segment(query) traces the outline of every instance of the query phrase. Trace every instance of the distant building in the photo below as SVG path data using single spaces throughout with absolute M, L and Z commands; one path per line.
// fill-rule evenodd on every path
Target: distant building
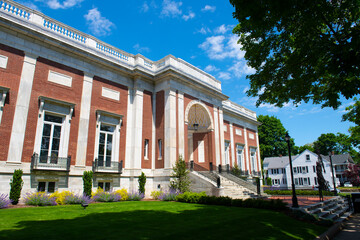
M 291 156 L 293 168 L 294 180 L 295 187 L 298 189 L 311 189 L 316 186 L 318 186 L 318 181 L 316 171 L 316 163 L 318 160 L 318 155 L 308 150 L 306 150 L 299 155 Z M 268 157 L 264 159 L 263 166 L 266 172 L 266 177 L 271 178 L 272 182 L 272 186 L 281 188 L 282 189 L 291 189 L 291 177 L 289 160 L 289 156 L 282 156 L 280 157 Z M 329 182 L 330 187 L 332 187 L 332 175 L 331 170 L 330 163 L 327 158 L 322 156 L 323 163 L 325 168 L 323 174 L 325 180 Z
M 341 186 L 342 185 L 349 180 L 347 178 L 345 175 L 345 171 L 350 167 L 348 166 L 353 165 L 355 164 L 350 154 L 341 154 L 337 155 L 333 155 L 332 158 L 332 159 L 334 170 L 335 175 L 336 173 L 336 178 L 338 178 L 340 182 Z M 325 156 L 325 158 L 329 161 L 330 161 L 329 156 Z

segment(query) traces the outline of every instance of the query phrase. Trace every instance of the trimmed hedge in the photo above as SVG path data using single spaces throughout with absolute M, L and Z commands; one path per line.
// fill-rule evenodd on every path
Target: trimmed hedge
M 264 190 L 265 193 L 272 195 L 292 195 L 292 190 Z M 294 190 L 296 191 L 296 195 L 300 195 L 315 196 L 319 195 L 319 191 L 315 190 Z M 323 196 L 334 196 L 334 193 L 332 192 L 327 191 L 323 191 Z
M 193 203 L 212 205 L 231 206 L 235 207 L 254 208 L 264 209 L 277 210 L 284 210 L 288 209 L 287 205 L 288 204 L 279 199 L 263 200 L 265 199 L 251 199 L 251 198 L 243 200 L 241 199 L 232 199 L 229 197 L 219 196 L 221 197 L 211 196 L 207 196 L 204 192 L 198 193 L 188 192 L 184 192 L 186 193 L 180 194 L 176 197 L 176 201 L 180 202 Z

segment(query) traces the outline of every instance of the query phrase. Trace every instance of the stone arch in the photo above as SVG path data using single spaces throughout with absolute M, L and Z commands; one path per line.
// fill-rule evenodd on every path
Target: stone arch
M 211 113 L 208 108 L 204 103 L 199 100 L 192 100 L 187 106 L 185 112 L 185 124 L 189 126 L 188 127 L 189 130 L 193 130 L 191 126 L 193 125 L 196 121 L 199 125 L 198 131 L 203 132 L 211 131 L 214 129 L 214 125 Z

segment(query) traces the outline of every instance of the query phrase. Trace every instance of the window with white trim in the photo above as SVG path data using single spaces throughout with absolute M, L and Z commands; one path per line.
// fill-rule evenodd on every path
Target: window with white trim
M 9 90 L 9 88 L 1 87 L 0 85 L 0 124 L 1 124 L 3 109 L 5 105 L 5 101 L 7 96 L 7 94 Z
M 144 142 L 144 159 L 148 160 L 149 158 L 149 139 L 145 139 Z
M 97 140 L 95 148 L 95 155 L 98 161 L 97 163 L 99 167 L 112 167 L 112 162 L 119 162 L 120 137 L 120 131 L 121 125 L 122 115 L 120 115 L 100 110 L 97 110 L 97 125 L 96 138 Z
M 106 192 L 109 192 L 111 189 L 111 183 L 109 182 L 98 182 L 98 188 L 100 188 Z
M 229 156 L 230 151 L 229 150 L 230 146 L 230 142 L 229 141 L 225 141 L 224 145 L 225 143 L 225 164 L 229 164 L 230 160 L 230 154 Z
M 306 161 L 310 161 L 310 155 L 307 154 L 306 157 Z
M 250 159 L 251 167 L 251 171 L 257 171 L 257 170 L 256 166 L 257 168 L 256 154 L 256 150 L 255 148 L 251 148 L 250 151 Z
M 158 150 L 159 154 L 158 155 L 159 157 L 157 158 L 161 160 L 162 158 L 162 139 L 158 139 Z
M 244 146 L 239 144 L 236 144 L 236 149 L 237 163 L 238 167 L 240 170 L 244 170 Z
M 39 181 L 38 184 L 38 186 L 37 191 L 40 192 L 54 193 L 56 189 L 55 189 L 56 187 L 56 183 L 54 182 L 43 181 Z
M 39 163 L 52 164 L 63 164 L 58 159 L 68 158 L 68 150 L 72 113 L 73 115 L 74 104 L 44 97 L 39 97 L 40 103 L 37 126 L 36 132 L 34 152 L 39 155 Z

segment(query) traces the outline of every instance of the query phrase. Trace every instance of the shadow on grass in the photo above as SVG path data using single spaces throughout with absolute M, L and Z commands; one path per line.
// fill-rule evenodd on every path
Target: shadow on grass
M 191 210 L 185 210 L 177 213 L 173 212 L 158 210 L 140 210 L 116 212 L 92 213 L 87 213 L 83 210 L 85 215 L 71 219 L 66 219 L 35 221 L 21 221 L 17 223 L 16 229 L 6 230 L 0 231 L 0 239 L 81 239 L 85 240 L 92 239 L 164 239 L 172 240 L 177 239 L 268 239 L 314 239 L 315 235 L 323 233 L 323 228 L 297 221 L 277 212 L 263 210 L 232 208 L 228 207 L 208 206 L 204 206 Z

